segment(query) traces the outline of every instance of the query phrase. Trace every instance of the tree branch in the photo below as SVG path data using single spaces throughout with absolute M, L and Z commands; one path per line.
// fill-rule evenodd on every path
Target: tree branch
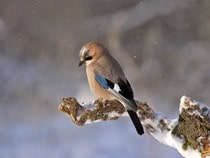
M 183 96 L 180 103 L 179 116 L 175 119 L 171 120 L 166 117 L 154 112 L 150 106 L 145 103 L 143 103 L 136 101 L 138 108 L 137 113 L 141 122 L 145 129 L 147 133 L 159 141 L 159 142 L 177 149 L 184 157 L 188 157 L 199 158 L 205 158 L 210 156 L 210 108 L 203 104 L 193 100 L 189 97 Z M 59 106 L 59 110 L 64 113 L 71 118 L 74 123 L 81 126 L 85 124 L 103 121 L 110 120 L 115 120 L 122 116 L 128 116 L 122 104 L 116 100 L 105 100 L 99 99 L 92 103 L 80 105 L 75 98 L 71 97 L 67 98 L 64 98 L 62 102 Z

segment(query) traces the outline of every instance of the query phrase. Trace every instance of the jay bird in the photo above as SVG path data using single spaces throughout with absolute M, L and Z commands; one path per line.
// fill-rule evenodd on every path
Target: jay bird
M 100 97 L 104 99 L 113 100 L 111 99 L 116 99 L 123 104 L 123 105 L 127 111 L 135 127 L 138 134 L 141 135 L 145 132 L 142 125 L 136 113 L 137 109 L 137 106 L 134 100 L 133 92 L 131 87 L 130 84 L 126 78 L 124 73 L 120 65 L 111 55 L 106 47 L 105 47 L 100 43 L 96 41 L 93 41 L 88 43 L 84 45 L 80 51 L 79 55 L 80 59 L 79 66 L 80 66 L 84 63 L 86 63 L 86 72 L 90 88 L 93 93 L 96 97 Z

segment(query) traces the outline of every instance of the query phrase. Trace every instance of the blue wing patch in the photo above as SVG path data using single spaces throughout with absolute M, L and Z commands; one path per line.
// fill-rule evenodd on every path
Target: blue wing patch
M 113 83 L 109 80 L 105 78 L 97 73 L 95 73 L 95 78 L 99 85 L 105 89 L 109 89 L 109 88 L 113 89 L 114 87 L 114 83 Z
M 108 89 L 109 88 L 108 83 L 106 79 L 106 78 L 103 77 L 97 73 L 96 72 L 95 77 L 96 81 L 98 82 L 100 86 L 101 86 L 105 89 Z
M 115 84 L 109 80 L 100 75 L 96 72 L 95 73 L 95 79 L 99 85 L 105 89 L 113 94 L 116 98 L 117 99 L 124 105 L 126 109 L 135 111 L 137 110 L 137 106 L 130 101 L 130 99 L 133 100 L 133 93 L 129 83 L 126 83 L 128 84 L 126 87 L 126 84 L 120 84 L 115 83 Z

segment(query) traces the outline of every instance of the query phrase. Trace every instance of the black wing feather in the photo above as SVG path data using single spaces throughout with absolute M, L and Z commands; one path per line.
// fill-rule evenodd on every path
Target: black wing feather
M 118 84 L 120 88 L 120 89 L 119 93 L 125 97 L 125 98 L 129 100 L 133 100 L 133 96 L 134 97 L 132 89 L 129 82 L 126 80 L 126 82 L 122 80 L 120 80 Z
M 139 118 L 136 113 L 137 112 L 135 112 L 131 110 L 127 110 L 128 113 L 133 123 L 138 134 L 140 135 L 144 134 L 144 130 L 142 124 L 140 122 Z
M 133 98 L 134 98 L 133 91 L 129 82 L 126 79 L 126 84 L 124 81 L 120 81 L 118 84 L 120 87 L 120 91 L 118 92 L 133 103 L 137 108 L 137 106 Z M 144 130 L 142 125 L 140 121 L 138 116 L 137 115 L 135 111 L 131 110 L 127 110 L 128 113 L 133 123 L 138 134 L 140 135 L 144 134 Z

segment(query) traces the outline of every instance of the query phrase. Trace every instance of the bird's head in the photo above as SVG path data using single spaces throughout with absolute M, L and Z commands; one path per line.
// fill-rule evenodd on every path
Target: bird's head
M 87 66 L 88 65 L 91 63 L 93 63 L 105 52 L 106 48 L 100 43 L 96 41 L 92 41 L 94 42 L 90 42 L 84 45 L 80 51 L 79 55 L 80 59 L 79 66 L 83 65 L 86 61 Z

